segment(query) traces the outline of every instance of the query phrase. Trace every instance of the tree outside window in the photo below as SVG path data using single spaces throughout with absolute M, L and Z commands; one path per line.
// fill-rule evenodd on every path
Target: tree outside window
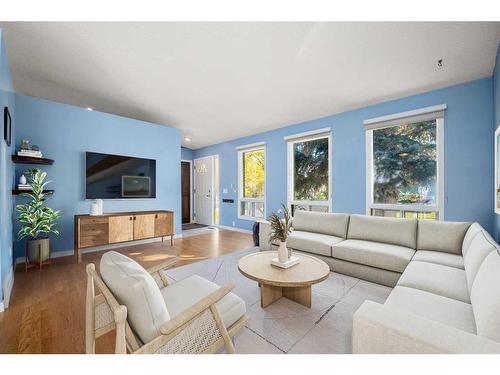
M 264 218 L 265 214 L 265 147 L 257 147 L 239 151 L 238 155 L 239 165 L 238 171 L 239 175 L 239 204 L 239 218 L 252 220 L 253 219 Z
M 373 131 L 373 166 L 374 170 L 373 181 L 373 203 L 378 204 L 407 204 L 436 205 L 437 159 L 436 120 L 411 124 L 378 129 Z
M 323 138 L 296 142 L 293 144 L 294 172 L 294 180 L 293 199 L 299 201 L 327 201 L 329 196 L 328 185 L 329 173 L 328 162 L 328 153 L 329 142 L 327 137 Z
M 243 181 L 244 185 L 243 194 L 244 198 L 259 198 L 264 196 L 265 176 L 265 158 L 264 149 L 256 149 L 258 150 L 247 151 L 243 153 Z

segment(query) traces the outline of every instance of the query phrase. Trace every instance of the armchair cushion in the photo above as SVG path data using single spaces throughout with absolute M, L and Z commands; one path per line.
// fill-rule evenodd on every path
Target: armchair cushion
M 160 335 L 160 327 L 165 323 L 170 320 L 170 316 L 160 291 L 154 279 L 143 267 L 133 260 L 124 255 L 113 251 L 104 254 L 101 259 L 100 266 L 100 271 L 102 278 L 119 303 L 127 306 L 127 319 L 131 327 L 144 344 L 148 342 Z
M 160 290 L 169 312 L 173 318 L 180 314 L 201 300 L 221 287 L 220 286 L 197 275 L 193 275 L 170 285 Z M 245 315 L 246 311 L 245 302 L 235 294 L 230 292 L 219 301 L 216 305 L 223 321 L 224 325 L 228 328 Z

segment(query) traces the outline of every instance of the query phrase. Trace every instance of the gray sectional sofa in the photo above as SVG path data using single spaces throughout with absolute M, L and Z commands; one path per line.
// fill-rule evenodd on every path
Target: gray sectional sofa
M 287 241 L 287 246 L 297 251 L 311 253 L 328 263 L 333 271 L 389 286 L 394 287 L 384 305 L 366 300 L 353 317 L 353 353 L 500 353 L 500 259 L 499 246 L 478 223 L 451 222 L 443 221 L 387 218 L 341 214 L 298 211 L 293 218 L 293 230 Z M 260 227 L 260 250 L 270 250 L 268 222 L 261 222 Z

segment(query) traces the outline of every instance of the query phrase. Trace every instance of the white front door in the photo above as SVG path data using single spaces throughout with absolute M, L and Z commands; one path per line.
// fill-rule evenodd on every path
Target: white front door
M 213 224 L 213 201 L 214 203 L 213 194 L 213 157 L 210 156 L 194 160 L 195 174 L 195 221 L 200 224 L 211 225 Z

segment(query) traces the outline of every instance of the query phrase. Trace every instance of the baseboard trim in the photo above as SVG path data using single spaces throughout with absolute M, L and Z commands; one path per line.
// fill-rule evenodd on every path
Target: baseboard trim
M 9 272 L 3 283 L 4 287 L 3 288 L 3 296 L 2 307 L 4 310 L 8 308 L 12 291 L 14 283 L 14 269 L 15 268 L 11 267 Z
M 242 229 L 240 228 L 227 226 L 221 225 L 215 225 L 213 226 L 222 229 L 234 231 L 244 233 L 252 234 L 253 232 L 249 230 Z
M 3 310 L 5 310 L 3 301 L 0 301 L 0 313 L 3 312 L 5 311 Z
M 81 249 L 81 253 L 83 254 L 102 251 L 125 247 L 138 245 L 157 242 L 161 242 L 161 238 L 160 237 L 156 238 L 148 239 L 133 241 L 125 242 L 114 244 L 100 246 L 89 248 Z M 74 256 L 74 250 L 72 249 L 70 250 L 59 251 L 51 253 L 51 259 L 68 256 Z M 25 262 L 25 257 L 24 256 L 16 258 L 16 265 Z M 175 234 L 174 239 L 182 238 L 182 234 Z M 164 237 L 166 238 L 165 242 L 170 241 L 169 237 Z

